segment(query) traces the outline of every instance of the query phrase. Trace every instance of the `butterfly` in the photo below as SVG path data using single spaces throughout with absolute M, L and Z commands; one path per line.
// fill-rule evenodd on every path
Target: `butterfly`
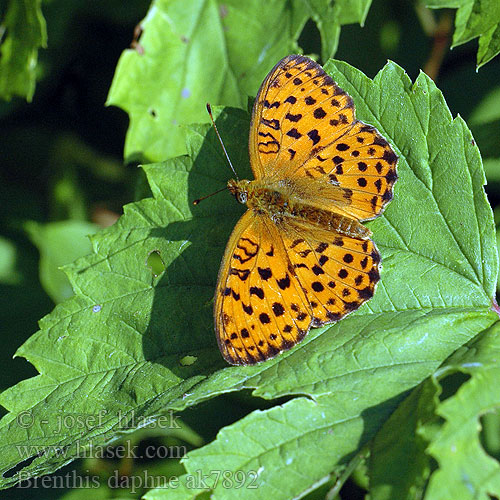
M 290 55 L 279 61 L 266 77 L 260 88 L 253 107 L 249 140 L 250 161 L 255 180 L 229 180 L 228 190 L 248 208 L 232 232 L 221 263 L 214 301 L 214 324 L 219 347 L 223 357 L 232 365 L 249 365 L 272 358 L 300 342 L 310 329 L 340 320 L 372 297 L 379 278 L 380 254 L 370 237 L 372 232 L 359 222 L 379 216 L 393 196 L 393 186 L 397 179 L 397 154 L 375 128 L 356 119 L 353 101 L 316 62 L 304 56 Z

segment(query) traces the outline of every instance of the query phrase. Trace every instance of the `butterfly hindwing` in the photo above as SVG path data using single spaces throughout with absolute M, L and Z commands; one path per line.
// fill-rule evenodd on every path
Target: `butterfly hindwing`
M 215 304 L 215 326 L 220 348 L 226 360 L 233 364 L 251 364 L 271 358 L 295 345 L 306 335 L 310 328 L 337 321 L 347 314 L 360 307 L 362 303 L 372 297 L 379 278 L 378 267 L 380 256 L 373 242 L 368 239 L 364 240 L 334 235 L 326 231 L 318 232 L 307 226 L 286 223 L 276 226 L 248 210 L 237 225 L 228 245 L 225 258 L 227 262 L 219 279 Z
M 284 242 L 289 260 L 295 270 L 296 276 L 305 292 L 313 314 L 311 326 L 318 326 L 337 321 L 347 314 L 359 308 L 364 302 L 372 297 L 379 278 L 379 269 L 380 255 L 371 239 L 359 239 L 320 230 L 306 224 L 289 224 L 284 236 Z

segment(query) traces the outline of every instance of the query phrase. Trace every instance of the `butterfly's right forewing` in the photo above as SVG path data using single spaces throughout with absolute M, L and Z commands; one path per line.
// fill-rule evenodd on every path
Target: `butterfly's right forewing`
M 353 101 L 317 63 L 305 57 L 292 55 L 280 61 L 270 73 L 260 88 L 254 106 L 250 136 L 250 159 L 256 178 L 266 177 L 304 184 L 305 181 L 314 180 L 304 192 L 308 203 L 330 204 L 331 208 L 342 207 L 341 213 L 360 220 L 366 220 L 378 216 L 392 198 L 393 185 L 397 179 L 396 167 L 398 158 L 389 143 L 375 128 L 356 119 Z M 318 191 L 322 191 L 323 200 L 316 200 Z
M 288 172 L 298 167 L 312 155 L 341 135 L 351 126 L 354 120 L 354 109 L 352 100 L 325 72 L 322 67 L 307 57 L 295 55 L 290 55 L 279 62 L 264 81 L 255 100 L 249 141 L 251 162 L 255 175 L 273 177 L 289 177 Z

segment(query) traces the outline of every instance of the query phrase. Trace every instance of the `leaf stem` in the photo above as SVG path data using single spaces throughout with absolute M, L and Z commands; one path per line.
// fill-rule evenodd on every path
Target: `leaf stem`
M 338 496 L 341 489 L 344 484 L 354 471 L 368 455 L 368 446 L 364 446 L 353 458 L 348 464 L 346 468 L 329 491 L 325 497 L 325 500 L 335 500 Z

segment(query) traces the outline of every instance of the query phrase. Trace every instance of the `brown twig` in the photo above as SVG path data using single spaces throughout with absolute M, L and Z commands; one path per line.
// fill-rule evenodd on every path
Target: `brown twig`
M 429 77 L 435 81 L 438 76 L 444 56 L 448 49 L 450 44 L 450 36 L 452 28 L 452 16 L 450 11 L 445 10 L 441 16 L 439 21 L 430 34 L 433 38 L 433 45 L 428 59 L 424 66 L 424 71 Z

